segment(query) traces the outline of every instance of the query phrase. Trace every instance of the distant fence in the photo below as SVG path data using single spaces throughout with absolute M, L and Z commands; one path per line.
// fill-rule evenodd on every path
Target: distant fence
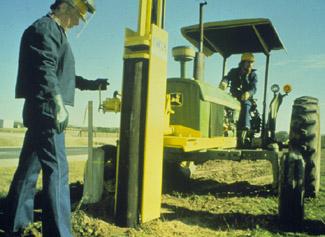
M 25 133 L 27 129 L 28 128 L 0 128 L 0 132 L 5 133 Z
M 75 137 L 88 137 L 88 131 L 84 131 L 80 129 L 69 129 L 69 128 L 65 130 L 66 134 L 67 135 Z M 108 138 L 118 138 L 119 134 L 117 133 L 100 132 L 94 131 L 93 133 L 93 137 Z
M 88 132 L 81 129 L 73 128 L 67 128 L 65 132 L 67 133 L 65 134 L 75 137 L 86 137 L 88 136 Z M 93 131 L 93 137 L 104 138 L 114 138 L 118 139 L 119 135 L 118 133 L 100 132 Z M 0 132 L 17 133 L 25 133 L 27 129 L 28 128 L 0 128 Z M 321 138 L 321 145 L 322 149 L 325 149 L 325 135 L 322 135 Z
M 65 131 L 66 135 L 68 135 L 76 137 L 87 137 L 88 135 L 88 131 L 86 131 L 79 129 L 75 129 L 67 128 Z M 119 134 L 118 133 L 100 132 L 94 131 L 93 134 L 94 137 L 101 137 L 106 138 L 104 137 L 111 138 L 118 138 Z M 0 132 L 5 133 L 25 133 L 27 129 L 28 128 L 0 128 Z

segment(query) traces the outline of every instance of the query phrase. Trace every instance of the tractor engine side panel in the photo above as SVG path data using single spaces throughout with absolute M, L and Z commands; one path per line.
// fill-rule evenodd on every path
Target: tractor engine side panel
M 172 78 L 167 80 L 167 93 L 171 94 L 172 102 L 172 109 L 176 112 L 170 116 L 170 125 L 182 125 L 199 131 L 202 133 L 202 137 L 218 137 L 223 136 L 224 125 L 225 107 L 222 103 L 215 103 L 218 102 L 222 102 L 217 94 L 221 92 L 219 89 L 208 84 L 189 79 L 184 79 Z M 236 102 L 233 107 L 237 106 Z M 224 104 L 229 104 L 229 100 L 228 102 Z

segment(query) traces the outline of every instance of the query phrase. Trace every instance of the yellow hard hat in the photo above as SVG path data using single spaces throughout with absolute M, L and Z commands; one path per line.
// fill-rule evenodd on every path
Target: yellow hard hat
M 87 12 L 90 12 L 92 15 L 96 10 L 96 6 L 94 0 L 66 0 L 71 6 L 78 10 L 79 13 L 83 21 L 87 21 L 85 16 Z
M 242 54 L 241 61 L 249 61 L 254 62 L 255 60 L 255 59 L 252 53 L 247 52 L 247 53 Z

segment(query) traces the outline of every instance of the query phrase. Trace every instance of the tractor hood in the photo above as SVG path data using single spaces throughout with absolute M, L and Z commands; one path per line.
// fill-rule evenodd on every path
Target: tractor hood
M 286 50 L 276 30 L 269 19 L 259 18 L 261 19 L 252 19 L 236 20 L 204 23 L 204 34 L 203 51 L 207 57 L 215 53 L 219 53 L 225 58 L 227 58 L 233 54 L 241 54 L 247 52 L 269 54 L 271 50 L 279 50 L 283 49 Z M 181 30 L 183 36 L 196 47 L 199 48 L 200 32 L 199 25 L 192 25 L 194 26 L 183 27 Z

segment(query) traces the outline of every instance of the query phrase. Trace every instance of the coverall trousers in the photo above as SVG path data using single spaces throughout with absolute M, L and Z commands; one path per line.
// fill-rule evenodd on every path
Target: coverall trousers
M 27 130 L 22 150 L 20 155 L 18 167 L 16 171 L 7 197 L 8 203 L 7 217 L 8 223 L 7 227 L 9 232 L 17 232 L 20 228 L 24 228 L 33 222 L 33 218 L 34 198 L 36 190 L 36 185 L 39 174 L 42 168 L 43 193 L 42 191 L 42 214 L 43 236 L 71 236 L 71 218 L 70 195 L 68 177 L 69 173 L 67 160 L 65 152 L 65 133 L 58 134 L 55 129 L 42 129 L 35 127 Z
M 239 123 L 239 128 L 243 128 L 245 127 L 249 128 L 251 127 L 250 120 L 250 115 L 249 113 L 252 105 L 251 101 L 247 100 L 243 101 L 241 101 L 241 110 L 238 123 Z

